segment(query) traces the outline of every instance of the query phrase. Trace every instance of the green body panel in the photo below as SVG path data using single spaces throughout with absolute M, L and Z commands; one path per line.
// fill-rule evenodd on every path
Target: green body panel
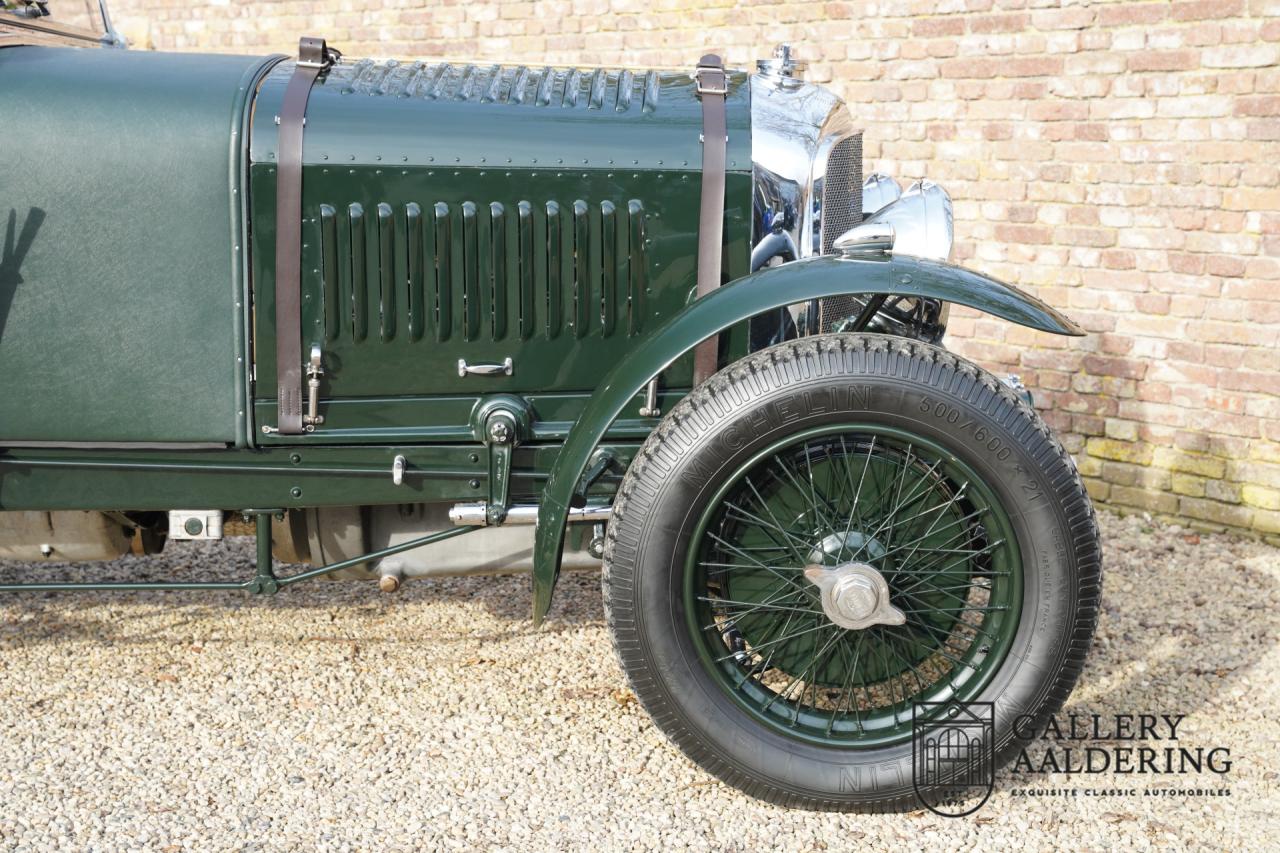
M 148 441 L 233 442 L 242 439 L 246 401 L 240 183 L 244 141 L 240 129 L 263 58 L 42 47 L 13 47 L 0 50 L 0 103 L 7 157 L 0 171 L 0 214 L 6 228 L 0 279 L 0 439 L 54 441 Z
M 482 500 L 488 496 L 488 454 L 478 444 L 465 445 L 284 448 L 199 451 L 11 448 L 0 455 L 0 509 L 11 510 L 96 509 L 100 510 L 239 509 L 250 507 L 288 508 Z M 536 501 L 559 450 L 559 445 L 521 446 L 514 451 L 511 491 L 512 502 L 529 503 Z M 605 445 L 625 466 L 639 442 Z M 402 485 L 392 482 L 392 462 L 397 455 L 405 455 L 407 465 Z M 591 494 L 612 495 L 617 476 L 603 476 Z
M 289 443 L 301 445 L 348 444 L 386 444 L 390 442 L 464 442 L 474 440 L 473 414 L 488 396 L 442 396 L 365 397 L 327 401 L 324 405 L 327 418 L 323 430 L 289 437 Z M 535 417 L 530 426 L 530 440 L 536 442 L 561 442 L 591 397 L 590 393 L 576 392 L 547 393 L 527 392 L 520 395 L 529 405 Z M 630 414 L 620 418 L 611 425 L 605 440 L 644 439 L 657 423 L 657 419 L 640 417 L 638 413 L 645 400 L 641 392 L 627 409 Z M 658 410 L 667 411 L 688 392 L 688 387 L 676 388 L 664 387 L 658 397 Z M 275 400 L 259 400 L 254 406 L 260 423 L 272 423 L 275 413 Z
M 571 430 L 542 495 L 535 548 L 534 593 L 534 620 L 539 623 L 549 607 L 561 556 L 564 524 L 573 494 L 596 445 L 635 394 L 666 365 L 718 331 L 757 315 L 799 301 L 851 294 L 877 294 L 928 297 L 976 308 L 1022 325 L 1057 334 L 1079 335 L 1079 327 L 1045 303 L 1001 282 L 949 264 L 906 257 L 853 259 L 824 256 L 767 268 L 727 285 L 690 305 L 636 345 L 625 362 L 620 363 L 607 375 Z
M 468 414 L 483 395 L 505 392 L 531 394 L 539 422 L 573 421 L 562 401 L 588 396 L 611 366 L 627 357 L 638 339 L 691 301 L 695 278 L 701 151 L 701 108 L 688 75 L 562 72 L 362 63 L 331 70 L 313 89 L 307 112 L 303 186 L 303 347 L 322 346 L 325 371 L 320 394 L 324 423 L 308 436 L 258 436 L 260 444 L 450 440 L 469 429 Z M 255 110 L 250 191 L 254 223 L 252 246 L 257 364 L 254 415 L 257 426 L 276 424 L 274 342 L 275 113 L 293 64 L 283 63 L 264 80 Z M 725 273 L 731 279 L 748 271 L 751 212 L 750 140 L 746 77 L 734 75 L 729 105 L 731 139 L 725 225 Z M 512 376 L 459 376 L 458 363 L 500 363 L 513 359 Z M 688 389 L 692 359 L 684 359 L 663 377 L 667 387 Z M 732 352 L 745 353 L 745 328 L 728 337 Z

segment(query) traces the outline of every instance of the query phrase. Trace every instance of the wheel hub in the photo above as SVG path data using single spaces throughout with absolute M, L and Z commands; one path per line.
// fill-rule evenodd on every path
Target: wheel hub
M 808 556 L 809 563 L 833 568 L 847 562 L 852 562 L 855 557 L 863 556 L 866 561 L 878 560 L 886 555 L 886 548 L 878 539 L 868 536 L 857 530 L 852 530 L 839 533 L 833 533 L 827 536 L 812 549 Z
M 906 621 L 905 614 L 889 602 L 889 587 L 880 572 L 866 563 L 850 562 L 831 568 L 810 564 L 804 570 L 805 577 L 820 589 L 822 607 L 827 618 L 840 627 L 857 630 L 879 624 L 900 625 Z

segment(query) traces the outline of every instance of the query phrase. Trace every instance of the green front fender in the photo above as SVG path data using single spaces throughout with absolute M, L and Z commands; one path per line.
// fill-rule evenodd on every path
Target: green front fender
M 808 300 L 851 294 L 879 294 L 926 297 L 968 306 L 1037 330 L 1066 335 L 1084 334 L 1076 324 L 1040 300 L 996 280 L 950 264 L 906 257 L 853 259 L 824 256 L 770 267 L 737 280 L 694 302 L 643 339 L 631 354 L 608 374 L 574 424 L 551 471 L 540 504 L 534 555 L 534 623 L 539 624 L 548 610 L 560 566 L 565 524 L 571 499 L 594 450 L 611 423 L 654 376 L 705 339 L 764 312 Z

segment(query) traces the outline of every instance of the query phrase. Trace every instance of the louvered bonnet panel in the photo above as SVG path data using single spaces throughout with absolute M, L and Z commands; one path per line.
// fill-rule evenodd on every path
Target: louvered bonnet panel
M 404 204 L 320 203 L 316 211 L 324 337 L 327 342 L 456 341 L 498 341 L 571 336 L 637 334 L 644 326 L 647 259 L 644 204 L 638 200 L 575 201 L 412 202 Z
M 322 400 L 337 400 L 323 430 L 334 435 L 350 407 L 364 407 L 378 424 L 397 399 L 500 393 L 588 394 L 645 334 L 688 304 L 697 249 L 701 106 L 689 73 L 361 60 L 339 64 L 318 80 L 308 101 L 303 158 L 302 328 L 304 344 L 323 348 Z M 293 64 L 285 61 L 272 70 L 258 92 L 250 146 L 256 390 L 260 400 L 274 390 L 275 361 L 263 358 L 274 342 L 274 201 L 278 128 L 274 123 Z M 751 131 L 747 76 L 734 72 L 727 101 L 729 136 L 726 218 L 726 271 L 732 278 L 745 274 L 750 263 Z M 509 357 L 515 364 L 511 375 L 458 375 L 457 362 L 501 364 Z M 664 374 L 673 383 L 688 382 L 692 368 L 679 361 Z

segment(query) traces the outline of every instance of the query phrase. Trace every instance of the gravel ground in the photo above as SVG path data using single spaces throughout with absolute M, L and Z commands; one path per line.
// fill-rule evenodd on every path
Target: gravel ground
M 527 577 L 410 582 L 398 596 L 381 596 L 372 584 L 315 582 L 264 600 L 218 593 L 25 595 L 0 599 L 0 847 L 6 850 L 421 849 L 789 849 L 1028 847 L 1077 850 L 1178 848 L 1273 849 L 1280 841 L 1280 726 L 1280 549 L 1131 518 L 1102 517 L 1107 557 L 1104 610 L 1094 651 L 1067 710 L 1084 713 L 1184 712 L 1183 743 L 1230 748 L 1233 765 L 1226 777 L 1039 776 L 1035 788 L 1137 787 L 1139 796 L 1019 797 L 1026 781 L 1002 772 L 993 799 L 973 817 L 947 820 L 927 812 L 880 816 L 791 812 L 751 800 L 702 773 L 665 742 L 626 689 L 604 629 L 596 576 L 564 577 L 549 626 L 531 630 Z M 252 565 L 251 541 L 239 539 L 210 546 L 175 543 L 160 557 L 126 559 L 94 570 L 96 577 L 229 576 Z M 1229 798 L 1152 798 L 1144 789 L 1194 784 L 1231 789 Z M 0 562 L 0 579 L 10 581 L 52 569 Z

